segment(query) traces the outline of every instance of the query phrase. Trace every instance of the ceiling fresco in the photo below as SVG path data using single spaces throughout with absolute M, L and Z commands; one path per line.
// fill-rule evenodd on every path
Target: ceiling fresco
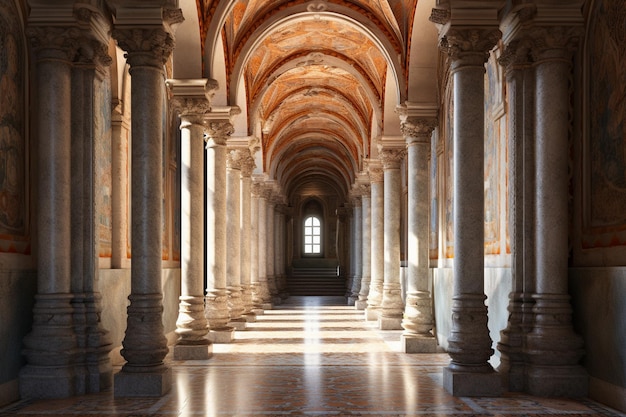
M 407 46 L 417 0 L 232 0 L 226 3 L 215 0 L 197 0 L 201 37 L 204 42 L 212 19 L 221 19 L 221 46 L 224 50 L 227 95 L 231 103 L 245 96 L 245 115 L 249 134 L 260 139 L 263 164 L 262 170 L 278 181 L 287 196 L 310 190 L 317 181 L 321 188 L 347 198 L 350 187 L 383 130 L 385 103 L 390 74 L 396 82 L 403 79 L 407 60 Z M 220 17 L 216 11 L 221 8 L 227 11 Z

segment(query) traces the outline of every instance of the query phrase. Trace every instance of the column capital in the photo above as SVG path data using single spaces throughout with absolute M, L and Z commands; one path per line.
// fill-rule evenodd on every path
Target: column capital
M 371 183 L 379 182 L 383 182 L 384 175 L 383 168 L 379 160 L 375 160 L 369 159 L 371 160 L 366 161 L 367 169 L 370 179 Z
M 393 169 L 399 169 L 402 161 L 406 154 L 406 148 L 388 147 L 379 145 L 379 159 L 381 160 L 384 170 Z
M 245 155 L 244 150 L 237 148 L 230 148 L 228 149 L 226 165 L 228 169 L 241 170 L 243 163 L 245 159 Z
M 242 177 L 247 178 L 251 178 L 252 173 L 254 170 L 256 166 L 255 160 L 251 155 L 250 151 L 248 150 L 244 158 L 241 165 Z
M 70 62 L 74 60 L 80 46 L 79 40 L 81 36 L 80 30 L 74 27 L 66 28 L 47 26 L 32 26 L 26 29 L 26 34 L 39 60 L 40 59 L 58 59 Z
M 545 27 L 538 26 L 528 29 L 528 37 L 532 45 L 531 53 L 535 62 L 549 60 L 565 60 L 569 62 L 579 43 L 584 33 L 584 28 L 581 26 L 555 26 Z
M 448 54 L 453 61 L 453 71 L 459 67 L 474 66 L 478 66 L 483 67 L 489 56 L 489 52 L 497 43 L 501 36 L 500 30 L 496 27 L 459 27 L 449 26 L 443 35 L 440 40 L 440 48 L 444 53 Z
M 204 116 L 211 111 L 211 100 L 218 88 L 217 81 L 210 79 L 170 79 L 165 82 L 169 89 L 171 98 L 170 105 L 173 111 L 179 115 L 182 121 L 181 128 L 188 124 L 199 125 L 204 125 Z
M 210 113 L 206 113 L 204 117 L 205 121 L 206 131 L 208 138 L 207 145 L 210 141 L 218 145 L 225 145 L 227 140 L 234 132 L 233 120 L 235 116 L 241 113 L 239 107 L 235 106 L 231 107 L 228 106 L 224 107 L 213 107 Z
M 409 117 L 401 123 L 401 130 L 406 139 L 407 145 L 422 143 L 429 144 L 433 131 L 438 124 L 438 119 L 436 118 Z
M 527 38 L 521 38 L 512 41 L 506 45 L 502 54 L 498 59 L 499 64 L 505 68 L 505 72 L 508 73 L 516 69 L 522 68 L 528 65 L 531 61 L 530 53 L 532 46 L 531 41 Z

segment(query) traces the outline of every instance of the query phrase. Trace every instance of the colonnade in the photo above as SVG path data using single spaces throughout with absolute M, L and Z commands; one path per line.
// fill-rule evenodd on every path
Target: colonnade
M 454 267 L 452 326 L 449 342 L 450 365 L 443 370 L 444 386 L 456 396 L 500 394 L 503 375 L 511 380 L 510 386 L 543 395 L 584 395 L 587 375 L 577 363 L 583 353 L 581 338 L 573 332 L 567 284 L 568 159 L 568 81 L 571 70 L 571 44 L 580 35 L 575 25 L 505 32 L 506 48 L 514 58 L 504 62 L 511 95 L 512 205 L 521 209 L 513 214 L 514 275 L 509 322 L 499 346 L 504 360 L 500 374 L 488 362 L 493 352 L 484 293 L 483 111 L 485 59 L 502 34 L 497 27 L 448 27 L 441 43 L 449 57 L 454 85 Z M 211 342 L 230 343 L 234 332 L 285 297 L 286 219 L 285 199 L 276 183 L 253 173 L 252 141 L 231 138 L 238 108 L 212 106 L 210 98 L 216 83 L 200 79 L 169 81 L 174 107 L 180 117 L 182 166 L 181 293 L 174 359 L 205 359 L 211 356 Z M 82 150 L 76 138 L 89 134 L 93 109 L 79 101 L 93 96 L 93 83 L 106 66 L 106 39 L 87 37 L 98 46 L 95 54 L 83 56 L 84 66 L 73 65 L 78 53 L 77 39 L 86 37 L 76 26 L 69 29 L 32 25 L 28 34 L 35 47 L 38 91 L 40 137 L 38 143 L 39 241 L 57 243 L 37 246 L 38 284 L 32 332 L 24 339 L 26 362 L 19 379 L 24 396 L 69 396 L 110 386 L 112 373 L 108 357 L 110 343 L 99 321 L 99 297 L 94 285 L 96 273 L 93 230 L 79 228 L 71 219 L 92 217 L 92 205 L 69 207 L 72 200 L 92 201 L 94 169 L 88 158 L 71 158 Z M 436 120 L 436 110 L 405 106 L 399 110 L 405 141 L 381 140 L 378 160 L 366 160 L 360 182 L 353 190 L 353 264 L 349 300 L 371 320 L 377 320 L 380 329 L 403 329 L 404 352 L 433 352 L 436 346 L 433 334 L 432 299 L 428 284 L 428 151 Z M 183 18 L 173 9 L 162 23 L 138 27 L 135 10 L 118 13 L 112 34 L 126 54 L 132 77 L 132 239 L 131 294 L 122 355 L 126 362 L 114 379 L 115 396 L 161 395 L 171 387 L 171 369 L 163 362 L 168 350 L 162 322 L 161 257 L 162 209 L 162 175 L 154 175 L 154 167 L 162 167 L 163 107 L 165 103 L 163 66 L 174 48 L 172 26 Z M 401 165 L 406 157 L 408 173 L 408 247 L 407 288 L 403 295 L 400 277 Z M 520 121 L 529 110 L 535 114 L 533 132 L 524 132 Z M 527 189 L 521 180 L 534 168 L 535 189 Z M 516 261 L 532 251 L 531 270 Z M 79 241 L 79 260 L 70 254 L 70 241 Z M 71 111 L 81 114 L 84 124 L 72 123 Z M 529 222 L 536 225 L 528 234 L 519 224 Z M 534 100 L 520 92 L 531 84 Z

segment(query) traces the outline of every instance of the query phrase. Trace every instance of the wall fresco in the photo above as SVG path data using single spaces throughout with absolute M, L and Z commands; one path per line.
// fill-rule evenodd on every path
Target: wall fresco
M 484 220 L 485 224 L 484 237 L 485 255 L 500 254 L 500 184 L 499 180 L 500 166 L 500 134 L 499 109 L 501 105 L 502 94 L 500 70 L 494 54 L 492 54 L 486 65 L 487 69 L 485 76 L 485 90 L 484 113 L 485 125 L 484 148 Z
M 26 146 L 25 85 L 27 72 L 24 68 L 25 44 L 23 40 L 19 14 L 12 0 L 0 0 L 0 42 L 3 46 L 0 50 L 0 252 L 20 253 L 25 254 L 30 253 L 30 240 L 28 226 L 29 215 Z
M 589 205 L 582 245 L 585 248 L 621 246 L 626 244 L 626 71 L 626 51 L 618 45 L 626 43 L 626 34 L 623 29 L 626 18 L 626 0 L 601 0 L 596 2 L 594 13 L 590 19 L 592 26 L 590 31 L 588 52 L 589 108 L 588 144 L 589 154 L 589 186 L 585 198 Z

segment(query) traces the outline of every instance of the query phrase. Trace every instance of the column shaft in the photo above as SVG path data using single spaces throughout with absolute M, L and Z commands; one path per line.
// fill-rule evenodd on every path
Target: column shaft
M 251 174 L 255 165 L 248 149 L 245 158 L 242 163 L 241 180 L 241 217 L 240 221 L 241 227 L 240 252 L 240 270 L 242 293 L 242 299 L 244 306 L 244 315 L 247 322 L 254 322 L 257 316 L 253 313 L 252 272 L 254 268 L 255 278 L 258 271 L 252 254 L 253 238 L 255 234 L 253 227 L 257 228 L 257 224 L 253 225 L 251 214 L 252 213 Z M 257 200 L 255 209 L 256 211 L 259 204 Z
M 355 305 L 355 303 L 358 298 L 361 287 L 362 269 L 362 208 L 360 195 L 355 195 L 352 200 L 353 213 L 352 220 L 353 250 L 352 254 L 354 269 L 353 268 L 351 287 L 347 301 L 347 305 Z
M 230 314 L 230 321 L 229 325 L 238 329 L 245 329 L 246 320 L 242 316 L 245 310 L 241 295 L 240 243 L 241 244 L 240 234 L 241 230 L 241 163 L 244 156 L 241 150 L 230 150 L 228 154 L 227 169 L 226 232 L 228 238 L 226 244 L 227 274 L 227 288 L 229 296 L 228 303 Z
M 271 309 L 272 307 L 271 301 L 272 301 L 267 278 L 267 262 L 268 257 L 267 250 L 267 232 L 268 228 L 267 221 L 267 199 L 265 195 L 265 191 L 261 189 L 258 201 L 258 217 L 257 215 L 258 233 L 258 284 L 256 288 L 259 300 L 261 301 L 260 307 L 264 309 Z

